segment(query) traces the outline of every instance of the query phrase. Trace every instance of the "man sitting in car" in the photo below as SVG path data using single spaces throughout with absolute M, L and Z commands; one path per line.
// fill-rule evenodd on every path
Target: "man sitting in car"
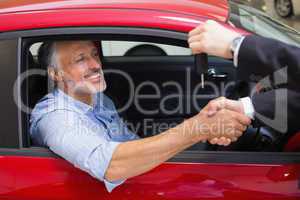
M 170 158 L 179 152 L 196 143 L 207 140 L 222 145 L 227 145 L 238 138 L 252 121 L 242 113 L 242 109 L 233 109 L 234 106 L 221 106 L 225 105 L 236 105 L 237 102 L 222 98 L 210 102 L 199 114 L 168 130 L 158 135 L 142 139 L 128 130 L 118 114 L 113 103 L 103 92 L 107 88 L 97 47 L 92 41 L 55 41 L 43 43 L 39 50 L 39 61 L 43 67 L 47 67 L 49 76 L 56 84 L 55 89 L 39 101 L 32 112 L 30 123 L 30 132 L 34 143 L 48 147 L 54 152 L 67 160 L 77 167 L 104 182 L 108 191 L 123 183 L 125 179 L 139 175 L 152 169 Z M 212 116 L 208 115 L 207 110 L 223 107 Z

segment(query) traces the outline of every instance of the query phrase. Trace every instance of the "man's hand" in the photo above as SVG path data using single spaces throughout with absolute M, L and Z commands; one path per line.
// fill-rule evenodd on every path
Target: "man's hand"
M 237 112 L 241 114 L 245 114 L 243 105 L 241 101 L 233 100 L 228 99 L 224 97 L 220 97 L 216 99 L 210 101 L 207 105 L 208 113 L 207 111 L 208 116 L 212 116 L 216 114 L 216 112 L 217 112 L 222 109 L 226 109 Z
M 237 102 L 224 98 L 220 98 L 210 102 L 198 115 L 194 117 L 199 121 L 194 122 L 200 126 L 197 126 L 195 131 L 199 133 L 212 143 L 216 143 L 220 145 L 227 145 L 234 141 L 239 137 L 240 137 L 247 127 L 251 122 L 250 118 L 246 117 L 243 113 L 242 107 L 239 107 Z
M 191 31 L 189 32 L 189 36 L 188 40 L 189 46 L 192 50 L 193 54 L 207 53 L 207 54 L 225 58 L 230 59 L 233 57 L 230 48 L 231 43 L 236 37 L 240 36 L 240 34 L 228 29 L 227 29 L 220 24 L 214 21 L 210 20 L 209 20 L 204 23 L 204 24 L 197 27 Z
M 214 100 L 210 101 L 208 105 L 207 104 L 208 113 L 207 111 L 208 116 L 212 116 L 215 115 L 218 111 L 224 109 L 228 109 L 237 112 L 241 114 L 244 114 L 244 108 L 242 102 L 234 100 L 231 100 L 224 97 L 221 97 Z M 232 142 L 236 141 L 237 139 L 238 138 L 233 138 L 229 139 L 229 138 L 222 137 L 220 138 L 214 138 L 208 141 L 212 144 L 224 145 L 228 145 Z

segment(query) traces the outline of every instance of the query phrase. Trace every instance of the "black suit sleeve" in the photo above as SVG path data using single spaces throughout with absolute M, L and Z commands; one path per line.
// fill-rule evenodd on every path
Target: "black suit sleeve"
M 287 132 L 294 133 L 300 130 L 300 120 L 299 116 L 300 110 L 300 93 L 296 91 L 285 89 L 287 88 L 281 88 L 272 90 L 262 93 L 256 93 L 251 97 L 253 105 L 255 109 L 255 121 L 260 125 L 265 125 L 274 128 L 283 130 L 279 132 Z M 273 121 L 265 121 L 265 117 Z M 285 131 L 285 125 L 287 129 Z
M 246 36 L 242 44 L 238 53 L 238 65 L 237 72 L 239 78 L 250 81 L 258 81 L 251 79 L 252 76 L 263 78 L 269 76 L 272 82 L 273 74 L 274 72 L 287 66 L 287 81 L 286 85 L 273 88 L 273 89 L 266 92 L 256 93 L 251 97 L 255 110 L 255 120 L 258 124 L 272 127 L 272 124 L 267 123 L 261 116 L 271 119 L 279 119 L 278 124 L 274 125 L 288 125 L 288 132 L 295 132 L 300 130 L 300 121 L 299 121 L 300 105 L 300 48 L 283 43 L 278 41 L 257 36 L 252 35 L 250 36 Z M 287 122 L 283 124 L 285 116 L 287 112 Z M 287 97 L 282 91 L 287 90 Z M 287 104 L 286 108 L 282 107 Z
M 241 45 L 240 49 L 238 53 L 238 76 L 249 80 L 249 77 L 252 75 L 263 77 L 270 75 L 274 72 L 282 68 L 287 67 L 289 88 L 298 89 L 300 82 L 300 48 L 293 46 L 271 39 L 261 37 L 253 35 L 249 35 L 251 36 L 246 36 L 244 40 Z

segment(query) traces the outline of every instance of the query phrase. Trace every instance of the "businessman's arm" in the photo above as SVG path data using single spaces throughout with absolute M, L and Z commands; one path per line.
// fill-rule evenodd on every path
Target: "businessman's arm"
M 252 35 L 250 36 L 246 36 L 241 45 L 239 49 L 238 56 L 238 65 L 237 70 L 239 74 L 244 75 L 243 77 L 245 78 L 252 74 L 257 75 L 264 77 L 272 74 L 276 71 L 285 67 L 287 67 L 288 81 L 291 87 L 296 88 L 295 86 L 299 87 L 300 67 L 300 48 L 283 43 L 275 40 Z
M 233 58 L 238 59 L 233 63 L 237 63 L 237 69 L 240 78 L 249 79 L 250 75 L 259 75 L 261 78 L 271 74 L 281 68 L 287 67 L 289 87 L 295 89 L 299 88 L 300 62 L 300 49 L 296 47 L 274 40 L 252 35 L 245 36 L 244 40 L 240 40 L 240 43 L 234 51 L 233 47 L 233 41 L 242 35 L 226 28 L 220 24 L 214 21 L 208 20 L 205 24 L 198 26 L 189 33 L 188 43 L 194 54 L 205 53 L 216 56 L 231 59 Z

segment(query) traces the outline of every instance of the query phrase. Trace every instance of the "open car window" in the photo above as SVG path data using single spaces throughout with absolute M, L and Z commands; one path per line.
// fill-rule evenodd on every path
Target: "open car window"
M 239 87 L 233 62 L 215 57 L 209 57 L 208 61 L 209 69 L 219 70 L 216 73 L 226 74 L 225 78 L 210 79 L 204 89 L 201 85 L 200 77 L 195 68 L 195 58 L 191 53 L 190 49 L 184 46 L 180 42 L 175 40 L 166 42 L 159 38 L 146 38 L 142 37 L 128 40 L 121 37 L 116 39 L 110 40 L 106 36 L 103 40 L 100 35 L 95 37 L 89 38 L 95 41 L 101 41 L 101 45 L 99 49 L 107 84 L 107 88 L 105 92 L 113 101 L 120 115 L 123 119 L 129 129 L 143 138 L 159 134 L 164 131 L 177 125 L 185 119 L 195 115 L 211 100 L 221 96 L 225 96 L 229 98 L 239 98 L 241 94 L 247 96 L 249 91 L 245 85 Z M 249 127 L 243 137 L 229 148 L 224 148 L 206 143 L 200 143 L 195 145 L 188 149 L 194 151 L 221 151 L 225 150 L 238 151 L 279 151 L 280 149 L 276 142 L 280 139 L 278 133 L 272 131 L 266 127 L 260 129 Z M 32 109 L 38 100 L 53 89 L 47 76 L 46 70 L 37 62 L 37 55 L 38 49 L 43 41 L 31 39 L 33 42 L 28 44 L 27 48 L 29 52 L 27 59 L 29 61 L 27 67 L 45 70 L 43 75 L 31 76 L 28 80 L 28 102 Z M 86 35 L 83 39 L 89 39 Z M 77 36 L 76 39 L 82 39 Z

